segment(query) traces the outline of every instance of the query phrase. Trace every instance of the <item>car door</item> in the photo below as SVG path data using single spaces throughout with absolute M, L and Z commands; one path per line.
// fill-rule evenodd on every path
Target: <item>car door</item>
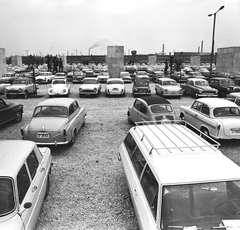
M 148 121 L 149 119 L 149 114 L 147 105 L 146 105 L 142 102 L 140 102 L 139 105 L 139 109 L 137 113 L 137 120 L 138 122 L 143 121 Z
M 8 106 L 0 97 L 0 124 L 2 124 L 13 119 L 15 115 L 14 110 L 13 112 L 10 106 Z
M 69 110 L 71 122 L 71 126 L 77 128 L 77 132 L 80 129 L 84 122 L 85 118 L 85 109 L 80 107 L 79 106 L 77 102 L 78 101 L 74 101 L 70 106 Z
M 140 101 L 137 99 L 136 99 L 132 107 L 133 108 L 129 108 L 129 111 L 131 119 L 133 122 L 137 122 L 138 120 L 138 116 L 140 104 Z
M 201 110 L 202 103 L 198 101 L 195 101 L 192 105 L 188 110 L 186 110 L 185 116 L 185 120 L 189 123 L 195 127 L 196 127 L 197 124 L 196 123 L 198 120 L 199 115 L 199 111 Z

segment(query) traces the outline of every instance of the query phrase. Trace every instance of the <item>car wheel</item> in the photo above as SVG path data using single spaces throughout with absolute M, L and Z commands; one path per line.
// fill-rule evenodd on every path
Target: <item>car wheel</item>
M 46 191 L 44 197 L 44 201 L 46 199 L 49 193 L 50 185 L 50 178 L 49 173 L 47 179 L 47 184 Z
M 72 135 L 72 138 L 70 142 L 69 141 L 69 146 L 73 146 L 75 142 L 76 136 L 76 131 L 74 131 Z
M 201 131 L 206 135 L 202 135 L 202 138 L 208 141 L 209 133 L 209 131 L 205 128 L 201 128 Z
M 29 92 L 25 91 L 24 92 L 23 98 L 26 99 L 28 98 L 28 93 Z
M 129 111 L 127 115 L 128 123 L 132 125 L 133 124 L 133 120 L 132 122 L 131 118 Z
M 21 112 L 17 112 L 15 116 L 15 119 L 14 120 L 16 123 L 21 121 L 22 119 L 22 113 Z

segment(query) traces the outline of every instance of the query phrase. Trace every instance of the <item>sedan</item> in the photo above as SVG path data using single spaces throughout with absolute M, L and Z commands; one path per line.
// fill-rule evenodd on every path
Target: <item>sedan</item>
M 5 102 L 1 97 L 0 99 L 0 125 L 11 121 L 18 122 L 20 122 L 22 120 L 23 106 L 22 104 L 15 104 L 11 102 Z
M 38 76 L 35 78 L 37 83 L 51 83 L 55 76 L 55 75 L 52 74 L 52 72 L 40 72 Z
M 106 96 L 115 95 L 125 96 L 125 87 L 123 79 L 119 78 L 109 78 L 107 82 L 106 81 L 105 90 L 105 94 Z
M 132 83 L 132 79 L 129 72 L 125 71 L 121 71 L 119 74 L 119 77 L 123 79 L 124 83 Z
M 132 124 L 136 122 L 147 121 L 155 121 L 153 122 L 159 121 L 163 121 L 176 120 L 176 115 L 175 111 L 173 107 L 169 101 L 163 98 L 158 96 L 153 95 L 151 96 L 145 96 L 140 98 L 136 98 L 132 106 L 128 108 L 127 116 L 129 124 Z
M 180 106 L 180 118 L 186 121 L 196 128 L 200 130 L 207 135 L 215 139 L 240 139 L 240 111 L 238 107 L 235 103 L 225 99 L 217 98 L 200 98 L 195 100 L 191 106 Z
M 157 80 L 155 84 L 155 88 L 156 94 L 158 94 L 162 96 L 163 97 L 167 96 L 170 97 L 176 97 L 181 98 L 183 91 L 179 84 L 174 80 L 169 78 L 161 78 Z
M 68 97 L 68 96 L 70 92 L 70 84 L 69 84 L 67 79 L 65 78 L 54 78 L 52 81 L 51 86 L 48 90 L 48 93 L 49 97 L 58 96 L 64 96 Z
M 182 87 L 184 91 L 184 94 L 187 94 L 192 96 L 196 98 L 203 97 L 218 97 L 218 90 L 211 87 L 209 85 L 207 80 L 199 78 L 189 78 L 185 84 L 182 84 Z
M 21 128 L 22 139 L 35 141 L 39 145 L 58 145 L 69 144 L 71 147 L 75 142 L 76 135 L 80 129 L 85 124 L 86 108 L 84 107 L 80 107 L 77 101 L 73 99 L 69 98 L 64 98 L 60 100 L 56 98 L 52 99 L 48 99 L 38 104 L 35 109 L 30 123 Z
M 98 79 L 96 78 L 94 78 L 88 77 L 84 79 L 82 84 L 80 85 L 79 90 L 79 97 L 83 96 L 84 95 L 93 95 L 97 97 L 98 97 L 98 96 L 101 92 L 101 85 Z
M 180 71 L 176 72 L 178 71 L 174 72 L 174 73 L 170 75 L 170 78 L 174 79 L 175 80 L 177 81 L 175 82 L 183 83 L 187 81 L 188 77 L 185 73 L 186 72 Z

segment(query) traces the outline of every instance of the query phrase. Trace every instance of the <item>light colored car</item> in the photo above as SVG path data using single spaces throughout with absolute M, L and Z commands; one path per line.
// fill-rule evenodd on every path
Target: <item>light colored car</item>
M 21 96 L 26 99 L 30 94 L 32 95 L 36 95 L 37 93 L 38 86 L 34 83 L 33 83 L 32 79 L 28 78 L 21 77 L 17 78 L 13 81 L 12 85 L 6 87 L 4 92 L 7 98 L 11 98 L 13 96 Z
M 64 96 L 68 97 L 69 95 L 71 86 L 70 85 L 68 82 L 67 78 L 54 78 L 52 81 L 51 86 L 48 90 L 48 93 L 49 97 L 58 96 Z
M 217 98 L 199 98 L 194 101 L 191 106 L 180 106 L 180 115 L 181 119 L 185 120 L 193 126 L 205 133 L 207 135 L 212 137 L 216 139 L 240 139 L 240 111 L 238 107 L 235 103 L 225 99 Z
M 12 85 L 9 83 L 0 83 L 0 94 L 4 94 L 5 90 L 6 87 Z
M 55 74 L 55 78 L 67 78 L 67 74 L 64 72 L 59 72 Z
M 136 98 L 132 106 L 128 108 L 127 116 L 129 124 L 132 124 L 136 122 L 147 121 L 165 121 L 176 120 L 176 114 L 173 107 L 169 101 L 161 97 L 157 96 L 153 95 L 155 96 L 145 96 L 141 98 Z
M 107 81 L 110 77 L 108 72 L 100 72 L 98 76 L 97 75 L 97 79 L 98 79 L 100 83 L 106 83 Z
M 6 72 L 8 73 L 3 73 L 1 77 L 0 78 L 0 83 L 11 84 L 12 84 L 16 77 L 15 72 Z
M 184 71 L 176 71 L 170 75 L 170 78 L 174 79 L 175 81 L 179 83 L 183 83 L 187 81 L 188 77 Z
M 129 198 L 131 199 L 139 225 L 139 229 L 143 230 L 198 229 L 230 229 L 239 226 L 240 192 L 240 167 L 228 158 L 218 149 L 219 143 L 215 142 L 211 144 L 183 125 L 177 124 L 160 124 L 156 125 L 142 125 L 131 128 L 120 146 L 120 158 L 127 181 L 129 192 Z
M 36 76 L 36 79 L 35 77 L 37 83 L 51 83 L 52 81 L 55 77 L 56 76 L 51 73 L 53 72 L 40 72 L 38 76 Z
M 131 77 L 129 72 L 125 71 L 121 71 L 119 74 L 119 77 L 123 79 L 124 83 L 132 83 L 132 77 Z
M 228 94 L 226 98 L 228 100 L 232 101 L 238 105 L 240 108 L 240 92 L 235 92 Z
M 173 79 L 167 78 L 160 78 L 156 80 L 155 87 L 156 94 L 158 94 L 163 97 L 176 97 L 181 98 L 182 94 L 183 96 L 183 91 L 179 84 Z
M 0 218 L 0 230 L 30 230 L 35 229 L 40 211 L 43 203 L 48 194 L 50 185 L 50 178 L 52 162 L 52 157 L 50 149 L 45 147 L 43 148 L 38 148 L 34 142 L 21 140 L 1 140 L 0 143 Z
M 57 97 L 53 99 L 48 99 L 44 101 L 39 103 L 36 107 L 33 113 L 30 123 L 21 128 L 22 139 L 35 141 L 39 145 L 58 145 L 69 144 L 71 147 L 75 142 L 75 138 L 81 127 L 85 125 L 86 107 L 80 107 L 77 101 L 71 98 L 62 98 L 60 101 Z
M 84 95 L 93 95 L 97 97 L 98 97 L 101 92 L 101 85 L 98 78 L 96 78 L 86 77 L 85 79 L 84 77 L 83 83 L 80 85 L 79 90 L 79 95 L 80 97 Z
M 190 95 L 196 98 L 203 97 L 218 97 L 218 90 L 209 86 L 208 81 L 204 79 L 200 78 L 188 78 L 187 82 L 186 83 L 181 85 L 184 91 L 184 94 L 189 95 Z
M 105 90 L 105 94 L 106 96 L 115 95 L 125 96 L 125 87 L 123 79 L 119 78 L 109 78 L 107 82 L 106 81 Z

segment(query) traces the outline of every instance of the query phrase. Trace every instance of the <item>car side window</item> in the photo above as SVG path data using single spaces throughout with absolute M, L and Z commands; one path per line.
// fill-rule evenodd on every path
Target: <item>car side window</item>
M 140 179 L 143 170 L 146 163 L 146 161 L 139 148 L 137 146 L 134 150 L 131 160 L 137 174 Z
M 17 185 L 18 189 L 19 203 L 21 204 L 27 192 L 30 185 L 30 180 L 27 170 L 26 165 L 24 164 L 19 172 L 17 176 Z
M 210 115 L 209 108 L 206 104 L 203 104 L 202 107 L 201 112 L 209 116 Z
M 136 100 L 133 107 L 138 110 L 140 109 L 140 104 L 138 100 Z
M 131 134 L 129 133 L 126 137 L 124 141 L 124 143 L 130 157 L 131 158 L 133 154 L 134 150 L 136 147 L 136 143 Z
M 30 173 L 32 179 L 33 179 L 37 171 L 37 169 L 39 165 L 39 163 L 35 153 L 34 150 L 30 153 L 30 154 L 27 159 L 27 163 Z
M 72 103 L 69 108 L 69 116 L 74 113 L 74 107 Z
M 195 101 L 193 105 L 192 104 L 192 108 L 198 111 L 202 110 L 201 109 L 202 103 Z
M 76 111 L 79 107 L 78 103 L 76 102 L 78 101 L 74 101 L 73 103 L 74 111 Z
M 148 113 L 147 112 L 147 109 L 145 105 L 142 103 L 140 103 L 139 111 L 143 113 L 144 114 Z
M 6 103 L 5 104 L 3 100 L 0 100 L 0 109 L 4 109 L 4 108 L 8 107 Z
M 141 183 L 142 187 L 147 199 L 150 206 L 150 208 L 155 219 L 156 220 L 157 211 L 158 193 L 159 188 L 158 183 L 156 179 L 149 166 L 148 164 L 145 168 L 144 172 L 141 179 Z

